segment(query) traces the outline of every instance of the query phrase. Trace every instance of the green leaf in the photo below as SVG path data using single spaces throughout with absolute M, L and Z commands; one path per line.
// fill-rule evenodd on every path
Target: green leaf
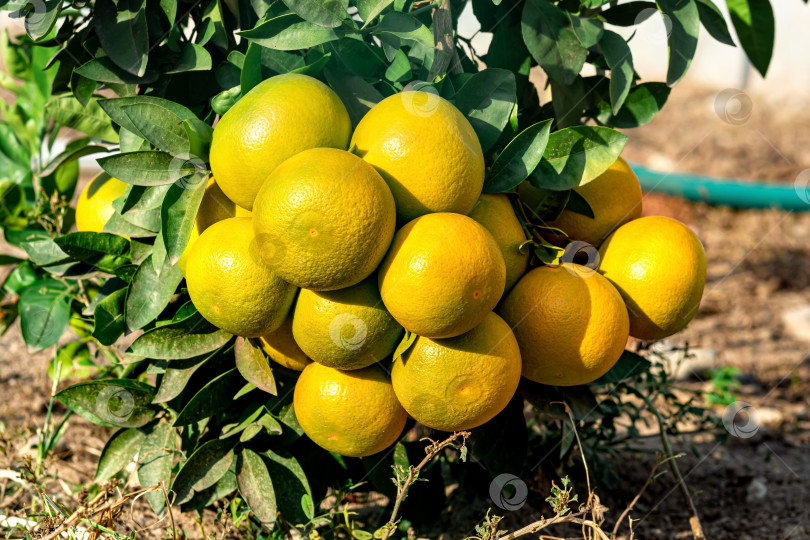
M 88 79 L 104 83 L 124 85 L 133 84 L 148 84 L 157 81 L 157 73 L 147 69 L 143 77 L 136 76 L 120 68 L 108 56 L 102 56 L 87 62 L 81 66 L 75 69 L 76 73 Z
M 483 189 L 484 193 L 498 193 L 510 191 L 528 177 L 541 161 L 545 149 L 548 142 L 551 123 L 551 119 L 533 124 L 516 136 L 504 149 L 498 156 L 490 169 L 488 170 Z
M 41 176 L 46 176 L 52 173 L 59 167 L 82 157 L 96 153 L 109 152 L 108 148 L 96 145 L 87 145 L 88 138 L 74 140 L 69 144 L 65 151 L 59 154 L 51 160 L 47 166 L 38 173 Z
M 309 48 L 338 39 L 343 35 L 342 30 L 323 27 L 304 20 L 296 14 L 288 13 L 274 18 L 260 24 L 253 29 L 239 32 L 239 35 L 264 47 L 281 50 L 292 50 Z
M 171 74 L 195 71 L 208 71 L 212 69 L 213 63 L 210 53 L 203 46 L 193 43 L 187 43 L 183 49 L 178 63 L 167 73 Z
M 217 483 L 231 467 L 234 460 L 234 443 L 227 439 L 213 439 L 198 447 L 182 465 L 173 481 L 172 489 L 176 494 L 175 503 L 182 504 L 190 500 L 194 493 L 202 491 Z
M 45 238 L 22 242 L 20 246 L 27 254 L 32 262 L 38 266 L 43 267 L 58 265 L 63 263 L 69 261 L 69 256 L 63 252 L 55 242 L 46 236 Z
M 712 0 L 697 0 L 697 4 L 700 22 L 713 38 L 722 43 L 733 47 L 736 46 L 730 34 L 729 28 L 722 13 Z
M 454 104 L 470 121 L 477 134 L 482 147 L 485 152 L 493 146 L 508 122 L 513 106 L 516 101 L 516 83 L 514 74 L 506 70 L 495 68 L 489 68 L 474 75 L 459 89 L 454 98 Z
M 237 369 L 233 368 L 213 379 L 197 392 L 185 406 L 174 422 L 175 427 L 195 423 L 212 415 L 222 410 L 224 399 L 231 400 L 234 391 L 240 387 L 244 382 Z
M 185 120 L 196 118 L 195 114 L 184 106 L 169 100 L 151 96 L 143 96 L 139 95 L 126 97 L 98 100 L 98 104 L 111 119 L 117 124 L 123 128 L 131 132 L 142 139 L 146 139 L 143 133 L 141 133 L 128 114 L 125 109 L 134 105 L 152 105 L 169 111 L 173 117 L 177 117 L 181 120 Z
M 184 512 L 195 510 L 202 510 L 223 499 L 237 490 L 237 485 L 236 476 L 234 472 L 235 466 L 233 470 L 229 470 L 215 485 L 201 492 L 195 494 L 193 498 L 180 508 Z
M 109 57 L 116 65 L 138 77 L 142 77 L 145 72 L 148 58 L 149 40 L 145 10 L 146 4 L 145 0 L 97 0 L 94 6 L 94 15 L 93 20 L 96 33 L 102 46 Z
M 186 247 L 196 222 L 196 218 L 199 207 L 205 193 L 207 182 L 207 177 L 188 183 L 184 186 L 177 183 L 171 185 L 163 201 L 160 212 L 161 218 L 161 231 L 170 264 L 176 264 Z
M 235 348 L 235 356 L 236 366 L 240 374 L 249 382 L 261 390 L 272 395 L 277 395 L 277 391 L 275 379 L 272 369 L 267 358 L 260 347 L 258 347 L 248 339 L 243 337 L 237 337 Z
M 598 118 L 599 122 L 608 126 L 621 129 L 638 127 L 651 121 L 663 107 L 667 100 L 671 89 L 667 84 L 658 82 L 639 84 L 631 89 L 621 109 L 614 115 L 609 105 L 599 112 Z
M 104 345 L 112 345 L 123 333 L 125 329 L 125 308 L 127 288 L 122 288 L 112 293 L 99 302 L 94 311 L 94 324 L 92 336 Z
M 94 137 L 113 142 L 118 142 L 118 135 L 113 128 L 109 118 L 103 113 L 96 100 L 92 98 L 85 107 L 70 94 L 51 98 L 45 108 L 46 115 L 62 126 L 71 128 Z
M 107 441 L 103 449 L 99 458 L 94 479 L 99 483 L 104 482 L 123 469 L 131 462 L 139 451 L 142 444 L 145 439 L 145 435 L 140 430 L 133 428 L 117 430 Z
M 347 109 L 354 127 L 369 110 L 383 99 L 383 95 L 373 86 L 361 77 L 327 67 L 324 71 L 327 80 L 332 89 L 336 92 Z
M 607 373 L 592 383 L 594 385 L 601 385 L 611 383 L 618 383 L 628 378 L 630 378 L 649 370 L 652 364 L 649 360 L 635 353 L 625 350 L 616 363 Z
M 191 323 L 187 325 L 161 327 L 146 332 L 132 343 L 127 352 L 135 355 L 158 359 L 173 360 L 185 359 L 207 354 L 220 348 L 231 339 L 231 335 L 220 330 L 212 332 L 208 326 Z
M 194 161 L 173 156 L 169 153 L 156 151 L 140 151 L 120 154 L 98 159 L 99 165 L 110 175 L 130 184 L 144 186 L 152 186 L 170 184 L 189 176 L 202 172 Z
M 287 7 L 302 18 L 319 26 L 333 28 L 340 26 L 342 22 L 347 16 L 348 0 L 283 0 Z
M 241 97 L 241 88 L 237 86 L 228 90 L 224 90 L 212 98 L 211 105 L 213 110 L 220 115 L 224 115 Z
M 133 330 L 141 328 L 145 326 L 159 315 L 167 306 L 177 287 L 184 277 L 176 265 L 165 264 L 160 273 L 156 272 L 150 256 L 139 267 L 132 279 L 129 289 L 126 305 L 126 318 L 127 326 Z
M 275 492 L 274 487 L 264 461 L 257 453 L 243 446 L 239 454 L 236 475 L 239 492 L 256 517 L 264 526 L 271 527 L 275 524 L 277 511 Z
M 67 288 L 62 282 L 51 279 L 43 279 L 33 283 L 22 291 L 19 302 L 19 312 L 22 335 L 26 344 L 39 349 L 44 349 L 56 343 L 67 328 L 70 316 L 70 306 L 71 300 Z
M 547 0 L 526 0 L 523 9 L 521 21 L 521 28 L 524 41 L 531 54 L 548 76 L 565 85 L 570 85 L 581 70 L 586 60 L 587 52 L 578 39 L 565 12 Z
M 407 55 L 401 50 L 397 50 L 396 54 L 392 62 L 385 71 L 385 78 L 392 82 L 403 81 L 407 80 L 411 78 L 411 67 Z
M 614 163 L 621 153 L 627 141 L 626 136 L 610 128 L 587 126 L 576 126 L 557 131 L 551 134 L 542 161 L 528 178 L 535 187 L 557 191 L 566 190 L 588 183 L 600 175 Z
M 74 259 L 94 266 L 105 272 L 112 273 L 122 266 L 130 262 L 129 249 L 130 245 L 128 240 L 119 236 L 107 233 L 99 233 L 86 231 L 69 234 L 55 239 L 55 243 L 67 254 Z
M 656 3 L 649 1 L 631 1 L 629 2 L 613 6 L 601 13 L 602 18 L 611 25 L 626 27 L 633 26 L 640 24 L 651 16 L 657 12 Z
M 364 22 L 362 28 L 364 29 L 386 8 L 393 3 L 393 0 L 357 0 L 357 5 L 358 13 Z
M 631 50 L 623 37 L 612 31 L 605 31 L 599 45 L 611 70 L 610 85 L 610 96 L 614 114 L 618 112 L 627 97 L 633 83 L 634 73 Z
M 766 75 L 771 59 L 773 50 L 775 29 L 774 14 L 769 0 L 726 0 L 732 22 L 741 45 L 751 62 L 763 77 Z
M 587 200 L 575 190 L 571 190 L 565 208 L 570 211 L 583 215 L 594 220 L 595 215 Z
M 20 3 L 20 7 L 19 11 L 14 12 L 12 16 L 17 17 L 24 17 L 24 23 L 26 31 L 30 37 L 36 41 L 40 40 L 50 34 L 58 17 L 60 12 L 61 0 L 40 0 L 35 3 Z
M 209 354 L 202 355 L 187 359 L 173 361 L 169 363 L 165 370 L 155 397 L 152 403 L 164 403 L 172 400 L 183 392 L 191 376 L 210 359 L 222 352 L 223 348 L 220 348 Z
M 387 35 L 391 35 L 403 40 L 413 41 L 420 44 L 429 49 L 433 49 L 434 45 L 433 33 L 421 22 L 416 18 L 408 14 L 397 11 L 390 11 L 383 15 L 378 25 L 371 30 L 375 36 L 383 38 Z
M 59 167 L 52 173 L 48 175 L 40 176 L 40 184 L 42 189 L 48 196 L 61 195 L 72 198 L 78 182 L 79 172 L 79 165 L 77 161 L 72 161 Z
M 136 129 L 135 133 L 148 141 L 160 150 L 175 156 L 188 156 L 190 145 L 189 140 L 182 122 L 195 116 L 185 117 L 175 114 L 171 109 L 156 103 L 135 103 L 123 107 L 123 111 Z
M 28 262 L 23 262 L 18 265 L 10 274 L 3 284 L 3 290 L 4 290 L 13 294 L 20 294 L 22 290 L 37 280 L 37 275 L 31 267 Z M 6 231 L 7 236 L 10 231 Z
M 655 0 L 658 8 L 662 14 L 670 19 L 671 27 L 668 37 L 668 53 L 669 57 L 667 75 L 667 84 L 672 87 L 684 76 L 690 65 L 696 50 L 700 24 L 696 0 Z
M 156 412 L 150 405 L 155 389 L 149 385 L 129 379 L 104 379 L 75 384 L 60 391 L 54 397 L 74 412 L 93 423 L 104 426 L 131 427 L 141 427 L 153 419 Z
M 400 342 L 397 346 L 393 354 L 393 360 L 395 361 L 401 357 L 414 344 L 416 340 L 419 336 L 417 334 L 410 332 L 406 330 Z
M 302 507 L 302 500 L 307 497 L 311 498 L 312 494 L 306 474 L 296 458 L 287 451 L 280 449 L 268 449 L 261 452 L 263 458 L 269 474 L 273 481 L 273 485 L 276 495 L 276 500 L 279 511 L 287 520 L 294 524 L 305 525 L 310 519 Z
M 550 78 L 550 85 L 552 102 L 556 123 L 557 129 L 583 124 L 582 123 L 583 110 L 586 102 L 585 97 L 585 84 L 582 77 L 577 76 L 571 85 L 564 85 Z
M 604 31 L 600 22 L 593 18 L 587 17 L 579 17 L 568 12 L 567 15 L 571 23 L 572 28 L 577 38 L 585 49 L 595 46 L 601 40 Z
M 248 46 L 244 59 L 239 80 L 242 94 L 246 94 L 262 81 L 262 74 L 261 70 L 262 58 L 262 51 L 263 47 L 257 43 L 251 42 Z
M 145 437 L 140 449 L 139 456 L 138 479 L 142 488 L 149 487 L 163 482 L 167 489 L 170 484 L 176 438 L 173 427 L 168 423 L 161 421 L 149 428 L 144 429 Z M 165 500 L 162 489 L 145 495 L 156 514 L 161 516 L 165 508 Z

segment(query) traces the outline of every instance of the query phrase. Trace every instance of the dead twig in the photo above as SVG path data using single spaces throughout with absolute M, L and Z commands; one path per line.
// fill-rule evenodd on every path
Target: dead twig
M 427 438 L 422 440 L 429 440 L 430 444 L 425 448 L 426 454 L 425 458 L 416 466 L 410 466 L 408 470 L 408 474 L 404 482 L 398 487 L 398 491 L 391 517 L 388 522 L 384 527 L 384 532 L 382 536 L 382 540 L 387 540 L 392 531 L 396 528 L 397 516 L 401 505 L 411 485 L 417 479 L 420 472 L 435 456 L 445 448 L 449 446 L 457 447 L 454 444 L 457 439 L 462 438 L 460 445 L 463 448 L 470 433 L 465 431 L 455 433 L 443 441 L 437 442 Z

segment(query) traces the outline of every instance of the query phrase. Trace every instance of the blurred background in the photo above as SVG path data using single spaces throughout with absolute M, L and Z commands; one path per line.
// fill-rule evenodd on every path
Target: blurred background
M 647 126 L 624 131 L 630 137 L 623 156 L 630 162 L 652 168 L 663 178 L 678 173 L 778 184 L 792 190 L 806 205 L 793 209 L 736 209 L 693 202 L 648 190 L 644 199 L 644 214 L 674 216 L 694 229 L 705 246 L 708 258 L 708 279 L 700 311 L 687 330 L 656 346 L 665 351 L 688 345 L 692 354 L 681 362 L 675 375 L 683 386 L 717 394 L 718 411 L 735 401 L 748 403 L 755 431 L 751 437 L 732 437 L 726 445 L 717 444 L 709 435 L 694 440 L 696 451 L 681 464 L 705 523 L 722 532 L 717 538 L 810 538 L 810 219 L 810 97 L 810 61 L 805 36 L 810 24 L 810 8 L 798 0 L 775 1 L 776 43 L 767 77 L 763 79 L 749 64 L 742 50 L 701 38 L 691 71 L 673 90 L 663 111 Z M 27 430 L 34 434 L 45 413 L 51 385 L 46 373 L 50 352 L 28 354 L 15 324 L 0 340 L 0 435 Z M 104 444 L 100 429 L 80 421 L 74 422 L 56 452 L 62 456 L 60 476 L 70 483 L 92 480 L 93 464 Z M 646 513 L 643 538 L 678 538 L 683 532 L 683 502 L 654 483 L 638 507 Z M 665 80 L 666 20 L 650 16 L 630 42 L 636 69 L 644 80 Z M 618 466 L 626 484 L 614 498 L 632 497 L 648 475 L 652 457 L 633 457 Z M 470 39 L 479 56 L 485 52 L 492 35 L 477 26 L 469 4 L 460 17 L 459 34 Z M 99 170 L 93 157 L 81 160 L 81 177 L 86 181 Z M 0 24 L 13 35 L 23 31 L 18 22 L 2 14 Z M 537 67 L 532 77 L 539 89 L 545 87 L 544 74 Z M 0 241 L 0 253 L 12 253 L 14 249 Z M 12 95 L 0 89 L 1 97 L 8 102 Z M 550 97 L 541 90 L 541 104 Z M 728 15 L 722 2 L 716 5 Z M 625 28 L 613 28 L 626 36 Z

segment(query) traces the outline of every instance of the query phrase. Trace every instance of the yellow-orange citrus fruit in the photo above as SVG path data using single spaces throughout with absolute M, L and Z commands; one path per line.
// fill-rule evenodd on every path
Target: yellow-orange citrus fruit
M 333 290 L 348 287 L 361 281 L 376 269 L 390 245 L 395 230 L 394 200 L 388 187 L 375 169 L 353 154 L 342 150 L 319 148 L 304 151 L 287 160 L 270 175 L 257 196 L 253 216 L 258 245 L 265 262 L 280 277 L 300 287 L 316 290 Z
M 549 385 L 566 386 L 585 384 L 602 376 L 613 366 L 622 354 L 628 337 L 629 323 L 627 311 L 620 295 L 610 283 L 599 274 L 581 266 L 566 263 L 557 267 L 546 266 L 534 269 L 524 275 L 507 296 L 500 309 L 500 314 L 512 328 L 519 344 L 523 360 L 523 376 L 533 381 Z
M 446 431 L 454 431 L 470 429 L 487 422 L 503 410 L 517 389 L 521 373 L 521 358 L 518 344 L 511 330 L 502 318 L 490 311 L 478 326 L 462 335 L 446 339 L 418 338 L 409 350 L 394 362 L 391 374 L 393 387 L 401 404 L 414 419 L 431 428 Z
M 235 217 L 251 217 L 251 212 L 238 206 L 225 195 L 212 177 L 208 182 L 196 216 L 195 225 L 192 229 L 191 235 L 185 249 L 178 262 L 181 272 L 185 273 L 185 264 L 192 246 L 203 232 L 211 225 L 224 219 Z
M 481 224 L 491 233 L 499 246 L 506 266 L 506 278 L 505 291 L 509 291 L 525 272 L 528 264 L 528 253 L 524 254 L 519 251 L 519 246 L 527 240 L 526 234 L 516 216 L 508 197 L 503 194 L 482 194 L 472 211 L 468 215 Z
M 472 329 L 496 306 L 504 291 L 506 275 L 505 263 L 499 247 L 492 235 L 480 224 L 467 216 L 451 213 L 434 213 L 417 218 L 398 230 L 388 253 L 379 270 L 379 280 L 381 295 L 386 308 L 405 329 L 424 337 L 443 338 L 457 336 Z
M 377 168 L 386 180 L 395 198 L 398 222 L 402 223 L 431 212 L 453 212 L 465 214 L 470 211 L 481 193 L 485 171 L 483 155 L 479 141 L 470 123 L 458 109 L 440 96 L 422 91 L 406 91 L 388 97 L 376 105 L 361 119 L 354 132 L 351 143 L 357 154 Z
M 327 366 L 343 370 L 360 369 L 384 359 L 394 351 L 402 334 L 402 328 L 386 310 L 380 297 L 376 276 L 372 276 L 353 286 L 345 289 L 321 292 L 301 290 L 294 308 L 292 331 L 296 341 L 304 352 L 313 360 Z
M 93 178 L 82 191 L 77 203 L 75 218 L 77 230 L 81 232 L 103 232 L 103 227 L 115 212 L 113 205 L 113 201 L 123 195 L 127 188 L 127 184 L 113 177 L 103 171 Z
M 637 176 L 625 160 L 620 157 L 602 174 L 590 182 L 574 190 L 586 200 L 594 213 L 594 218 L 565 209 L 559 217 L 547 225 L 563 230 L 573 240 L 580 240 L 597 247 L 606 239 L 609 234 L 625 223 L 640 217 L 642 212 L 642 190 Z M 531 207 L 535 207 L 541 202 L 539 198 L 542 193 L 527 182 L 523 182 L 518 189 L 519 196 Z
M 321 147 L 346 148 L 351 134 L 351 123 L 345 107 L 337 96 L 328 86 L 314 78 L 300 74 L 285 74 L 269 78 L 255 86 L 224 114 L 215 127 L 210 153 L 211 169 L 223 192 L 239 206 L 251 210 L 256 195 L 267 176 L 285 160 L 306 149 Z
M 186 278 L 189 294 L 194 305 L 209 322 L 230 333 L 247 337 L 258 337 L 279 328 L 287 317 L 295 295 L 295 288 L 275 275 L 261 261 L 257 253 L 252 253 L 255 248 L 251 218 L 228 218 L 208 227 L 200 236 L 190 251 L 186 266 Z
M 676 220 L 667 217 L 649 216 L 628 223 L 609 236 L 600 248 L 601 261 L 599 271 L 614 284 L 626 303 L 630 316 L 630 336 L 646 340 L 655 340 L 670 336 L 683 329 L 697 313 L 705 284 L 707 265 L 705 251 L 699 239 L 689 228 Z
M 301 371 L 313 361 L 303 352 L 295 341 L 292 332 L 292 320 L 288 317 L 278 329 L 262 336 L 260 341 L 263 349 L 271 359 L 280 365 L 295 371 Z
M 324 449 L 344 456 L 361 457 L 377 453 L 392 445 L 399 438 L 407 419 L 407 414 L 397 400 L 390 382 L 384 370 L 377 364 L 358 370 L 342 371 L 313 362 L 304 369 L 296 384 L 294 394 L 294 408 L 297 420 L 309 438 Z

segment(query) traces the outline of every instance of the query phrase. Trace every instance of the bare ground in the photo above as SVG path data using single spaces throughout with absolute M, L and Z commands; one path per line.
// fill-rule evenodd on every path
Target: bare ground
M 645 213 L 675 216 L 694 228 L 705 245 L 709 261 L 709 276 L 701 310 L 689 328 L 673 341 L 712 351 L 713 367 L 736 366 L 741 372 L 738 399 L 753 404 L 761 425 L 753 437 L 730 437 L 728 444 L 717 444 L 710 435 L 698 435 L 691 442 L 698 452 L 678 460 L 709 539 L 810 539 L 810 418 L 808 410 L 810 383 L 810 336 L 787 332 L 783 319 L 786 310 L 810 304 L 810 214 L 775 211 L 735 211 L 650 195 L 645 198 Z M 786 111 L 742 94 L 739 106 L 721 97 L 719 110 L 717 93 L 678 87 L 663 112 L 651 125 L 628 132 L 631 138 L 625 153 L 629 160 L 664 169 L 793 183 L 810 164 L 810 131 L 802 129 L 810 119 L 807 111 Z M 11 459 L 18 460 L 44 422 L 51 385 L 45 372 L 51 353 L 28 354 L 16 327 L 0 340 L 0 420 L 5 438 L 17 445 Z M 74 416 L 47 471 L 56 478 L 45 485 L 48 493 L 65 501 L 75 500 L 74 492 L 92 480 L 96 460 L 106 437 L 106 431 Z M 635 539 L 691 538 L 686 507 L 668 474 L 652 483 L 633 510 Z M 627 454 L 615 464 L 623 483 L 611 493 L 597 493 L 610 509 L 607 516 L 610 525 L 643 486 L 656 459 L 651 454 Z M 465 538 L 492 502 L 483 498 L 461 500 L 451 495 L 451 512 L 442 520 L 443 538 Z M 504 523 L 513 529 L 549 513 L 547 508 L 526 506 L 506 514 Z M 137 503 L 131 518 L 122 518 L 123 529 L 136 529 L 155 520 L 143 503 Z M 214 523 L 213 511 L 204 517 L 205 533 L 220 538 L 235 535 L 225 522 Z M 178 518 L 189 539 L 203 536 L 191 515 Z M 0 493 L 0 515 L 19 507 L 24 498 L 9 500 Z M 700 368 L 688 385 L 708 390 L 711 385 Z M 557 528 L 546 534 L 577 536 L 578 529 Z M 0 469 L 10 468 L 8 456 L 0 452 Z M 138 537 L 160 537 L 157 531 L 147 531 Z M 625 521 L 619 533 L 627 537 L 629 530 Z M 55 413 L 57 420 L 66 412 L 57 405 Z M 120 489 L 135 489 L 134 483 Z

